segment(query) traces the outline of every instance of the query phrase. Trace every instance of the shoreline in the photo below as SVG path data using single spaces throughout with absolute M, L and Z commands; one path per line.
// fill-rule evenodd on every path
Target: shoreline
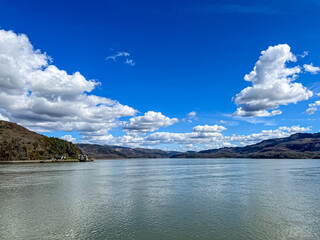
M 73 160 L 22 160 L 6 161 L 0 161 L 0 164 L 12 164 L 29 163 L 59 163 L 76 162 L 80 162 L 79 160 L 75 159 Z

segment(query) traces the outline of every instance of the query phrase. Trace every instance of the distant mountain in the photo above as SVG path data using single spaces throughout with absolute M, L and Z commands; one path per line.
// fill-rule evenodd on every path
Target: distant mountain
M 243 147 L 234 147 L 215 149 L 202 151 L 194 153 L 183 153 L 171 157 L 178 158 L 286 158 L 290 159 L 313 158 L 320 158 L 320 133 L 311 134 L 307 133 L 298 133 L 285 138 L 281 138 L 265 140 L 256 144 L 250 145 Z
M 294 134 L 289 137 L 283 138 L 265 140 L 256 144 L 250 145 L 243 147 L 233 147 L 207 150 L 198 152 L 189 151 L 184 153 L 174 151 L 170 152 L 157 149 L 133 148 L 107 145 L 87 144 L 74 144 L 58 138 L 51 137 L 47 137 L 31 131 L 17 124 L 5 121 L 0 121 L 0 161 L 31 160 L 46 160 L 63 155 L 69 158 L 76 158 L 81 154 L 86 154 L 95 159 L 112 159 L 135 158 L 229 158 L 286 158 L 290 159 L 313 158 L 320 158 L 320 133 L 311 134 L 307 133 L 300 133 Z
M 68 158 L 77 158 L 79 154 L 82 154 L 81 150 L 78 147 L 71 143 L 61 139 L 52 137 L 47 137 L 31 131 L 15 123 L 4 121 L 0 121 L 0 161 L 29 160 L 48 160 L 53 158 L 58 155 L 60 156 L 64 155 Z
M 161 150 L 155 149 L 136 148 L 132 148 L 116 146 L 107 145 L 87 144 L 77 144 L 78 147 L 86 154 L 90 156 L 94 159 L 112 159 L 135 158 L 168 158 L 174 155 L 176 155 L 180 153 L 178 152 L 169 152 Z

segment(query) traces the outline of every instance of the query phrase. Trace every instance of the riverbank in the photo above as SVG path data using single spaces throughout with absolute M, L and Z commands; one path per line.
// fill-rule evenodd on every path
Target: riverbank
M 80 161 L 76 159 L 60 160 L 50 159 L 52 160 L 22 160 L 6 161 L 0 161 L 0 164 L 12 164 L 29 163 L 54 163 L 71 162 L 80 162 Z

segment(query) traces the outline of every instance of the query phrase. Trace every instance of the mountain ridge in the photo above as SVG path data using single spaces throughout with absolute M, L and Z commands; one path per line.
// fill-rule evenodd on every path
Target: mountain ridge
M 45 136 L 29 130 L 15 123 L 0 120 L 0 161 L 14 161 L 19 160 L 23 161 L 32 160 L 45 160 L 55 158 L 56 155 L 63 155 L 69 158 L 77 158 L 80 154 L 84 154 L 88 155 L 94 159 L 116 159 L 139 158 L 286 158 L 290 159 L 299 158 L 320 158 L 320 133 L 297 133 L 285 138 L 277 138 L 264 140 L 255 144 L 249 145 L 242 147 L 228 147 L 217 149 L 210 149 L 197 152 L 184 152 L 166 151 L 158 149 L 140 148 L 134 148 L 108 145 L 88 144 L 83 143 L 75 144 L 58 138 Z
M 109 145 L 87 144 L 80 143 L 76 144 L 84 153 L 96 159 L 110 159 L 115 158 L 115 159 L 138 158 L 171 158 L 169 157 L 182 153 L 180 152 L 170 151 L 166 151 L 158 149 L 140 148 L 133 148 L 118 146 Z
M 290 159 L 301 158 L 320 158 L 320 133 L 297 133 L 288 137 L 282 138 L 277 138 L 264 140 L 255 144 L 249 145 L 242 147 L 228 147 L 217 149 L 211 149 L 189 154 L 179 154 L 172 157 L 177 158 L 286 158 Z

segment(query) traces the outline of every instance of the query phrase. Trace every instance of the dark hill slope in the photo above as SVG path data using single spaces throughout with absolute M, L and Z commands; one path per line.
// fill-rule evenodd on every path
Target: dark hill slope
M 15 123 L 4 121 L 0 121 L 0 161 L 27 160 L 45 160 L 50 159 L 57 155 L 64 155 L 71 158 L 77 158 L 78 155 L 81 154 L 81 150 L 73 144 L 64 140 L 58 139 L 60 138 L 47 137 L 31 131 Z
M 161 150 L 156 149 L 134 148 L 123 147 L 106 145 L 88 144 L 77 144 L 78 147 L 86 154 L 90 156 L 94 159 L 106 159 L 129 158 L 168 158 L 172 156 L 173 155 L 177 154 L 177 152 L 168 152 Z
M 256 144 L 250 145 L 243 147 L 237 147 L 216 149 L 201 151 L 196 153 L 188 154 L 179 154 L 172 157 L 179 158 L 287 158 L 291 159 L 308 158 L 320 158 L 320 133 L 311 134 L 307 133 L 298 133 L 290 136 L 290 137 L 274 139 L 265 140 Z

